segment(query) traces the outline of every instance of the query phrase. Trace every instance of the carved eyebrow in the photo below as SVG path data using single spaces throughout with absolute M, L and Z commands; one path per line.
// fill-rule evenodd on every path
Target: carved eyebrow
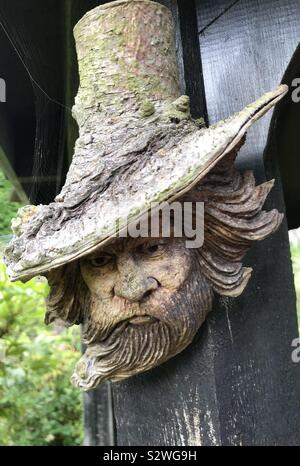
M 100 248 L 84 258 L 90 260 L 94 258 L 98 257 L 102 255 L 108 255 L 115 256 L 120 254 L 124 252 L 129 249 L 133 249 L 136 245 L 141 244 L 141 239 L 143 243 L 144 242 L 145 242 L 145 238 L 121 238 L 123 239 L 118 239 L 107 247 L 105 248 Z
M 111 254 L 117 255 L 127 250 L 131 250 L 135 249 L 139 246 L 149 242 L 149 241 L 157 239 L 155 238 L 145 238 L 141 237 L 135 238 L 128 237 L 128 238 L 119 239 L 109 247 L 105 250 L 109 253 L 113 253 Z
M 100 251 L 95 251 L 95 252 L 89 255 L 82 258 L 83 262 L 85 260 L 89 261 L 105 255 L 106 256 L 114 256 L 115 254 L 106 250 L 98 250 Z
M 135 238 L 130 238 L 132 237 L 117 239 L 116 241 L 106 248 L 101 248 L 95 251 L 89 255 L 82 258 L 82 260 L 92 260 L 100 256 L 104 255 L 117 256 L 122 253 L 126 251 L 130 251 L 135 249 L 142 245 L 147 245 L 151 246 L 151 243 L 159 240 L 163 242 L 167 241 L 167 239 L 160 236 L 158 237 L 153 237 L 145 238 L 141 237 Z

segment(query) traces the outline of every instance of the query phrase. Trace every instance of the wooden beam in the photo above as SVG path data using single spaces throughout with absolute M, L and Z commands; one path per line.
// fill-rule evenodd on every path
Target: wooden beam
M 10 181 L 16 192 L 20 201 L 24 204 L 30 204 L 30 202 L 19 180 L 10 163 L 8 158 L 5 153 L 1 145 L 0 148 L 0 168 L 4 173 L 8 180 Z

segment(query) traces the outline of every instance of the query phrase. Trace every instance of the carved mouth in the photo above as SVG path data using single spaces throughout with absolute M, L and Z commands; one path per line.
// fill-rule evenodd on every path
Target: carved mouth
M 147 315 L 143 315 L 139 316 L 135 316 L 129 319 L 128 322 L 131 324 L 136 325 L 140 325 L 149 323 L 153 323 L 159 321 L 155 317 Z
M 104 336 L 98 341 L 102 342 L 107 341 L 110 337 L 114 335 L 115 337 L 120 333 L 125 330 L 128 325 L 135 325 L 135 326 L 155 323 L 160 321 L 156 318 L 152 316 L 146 314 L 144 315 L 137 315 L 123 320 L 119 322 L 113 327 L 109 333 Z

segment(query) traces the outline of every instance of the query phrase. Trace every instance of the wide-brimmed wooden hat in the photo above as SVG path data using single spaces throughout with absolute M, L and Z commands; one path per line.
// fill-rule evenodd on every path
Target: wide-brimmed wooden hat
M 245 134 L 247 129 L 282 97 L 287 91 L 287 87 L 283 85 L 268 93 L 233 116 L 207 129 L 197 129 L 183 137 L 177 144 L 170 147 L 162 147 L 148 155 L 146 151 L 140 155 L 139 160 L 120 172 L 111 173 L 109 186 L 99 186 L 77 205 L 70 205 L 69 199 L 77 199 L 76 184 L 73 192 L 71 184 L 67 200 L 54 202 L 46 206 L 28 206 L 20 210 L 19 217 L 12 222 L 16 234 L 6 251 L 5 258 L 11 280 L 27 279 L 78 258 L 105 244 L 131 222 L 136 222 L 154 204 L 173 201 L 196 185 L 217 163 L 237 146 Z M 87 183 L 91 177 L 98 177 L 94 170 L 82 178 L 82 184 Z M 77 168 L 71 165 L 70 170 Z
M 80 75 L 80 86 L 73 111 L 79 126 L 79 137 L 76 143 L 74 156 L 63 190 L 50 205 L 28 206 L 21 209 L 11 224 L 15 235 L 5 252 L 5 260 L 11 280 L 25 280 L 77 259 L 106 244 L 129 224 L 136 222 L 155 204 L 174 201 L 190 190 L 202 180 L 219 161 L 237 147 L 250 126 L 279 101 L 289 89 L 283 84 L 273 91 L 269 92 L 234 115 L 208 128 L 202 128 L 190 117 L 188 96 L 180 96 L 178 74 L 171 18 L 167 9 L 158 4 L 145 0 L 127 0 L 98 7 L 87 14 L 76 26 L 75 33 Z M 143 28 L 138 22 L 143 19 Z

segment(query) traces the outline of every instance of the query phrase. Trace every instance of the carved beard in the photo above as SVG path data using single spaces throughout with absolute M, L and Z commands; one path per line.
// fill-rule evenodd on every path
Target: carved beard
M 119 322 L 107 336 L 108 330 L 104 330 L 105 338 L 88 320 L 83 327 L 83 336 L 87 344 L 87 350 L 77 364 L 71 380 L 74 385 L 82 389 L 87 390 L 94 388 L 99 384 L 107 380 L 118 381 L 155 367 L 166 361 L 181 351 L 190 344 L 197 331 L 204 321 L 212 306 L 212 299 L 213 293 L 211 287 L 199 269 L 198 261 L 194 260 L 194 265 L 182 286 L 177 290 L 168 294 L 168 299 L 156 301 L 149 299 L 149 305 L 143 306 L 140 315 L 149 309 L 147 314 L 154 317 L 154 321 L 135 325 L 130 323 L 129 319 Z M 89 314 L 99 313 L 103 308 L 99 302 L 94 304 L 95 308 Z

